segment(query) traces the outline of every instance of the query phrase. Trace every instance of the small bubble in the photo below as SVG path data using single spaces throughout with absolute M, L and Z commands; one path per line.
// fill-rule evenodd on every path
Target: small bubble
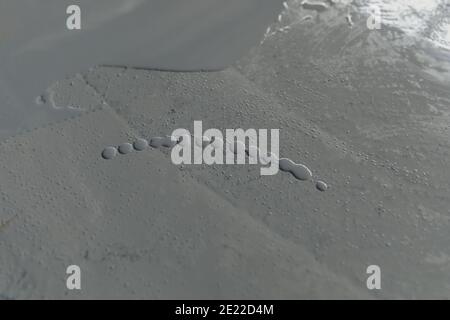
M 326 10 L 330 7 L 329 6 L 327 3 L 321 2 L 312 2 L 306 0 L 301 2 L 302 7 L 307 10 L 313 10 L 319 12 L 321 12 Z
M 158 148 L 161 147 L 161 146 L 163 142 L 163 138 L 159 137 L 154 137 L 152 138 L 151 138 L 150 142 L 150 146 L 154 148 Z
M 175 137 L 168 136 L 168 137 L 163 138 L 162 142 L 162 146 L 164 147 L 171 148 L 177 144 L 177 139 L 173 138 Z
M 290 172 L 291 169 L 294 164 L 292 161 L 286 158 L 281 158 L 279 161 L 279 169 L 282 171 L 286 172 Z
M 316 186 L 317 189 L 321 191 L 326 191 L 328 188 L 327 184 L 325 182 L 321 181 L 317 181 Z
M 300 180 L 307 180 L 311 179 L 312 175 L 312 173 L 310 169 L 304 165 L 302 164 L 297 164 L 292 161 L 292 160 L 285 158 L 281 158 L 279 161 L 279 166 L 280 170 L 285 172 L 289 172 L 296 178 Z
M 138 140 L 134 141 L 133 146 L 135 150 L 140 151 L 145 150 L 148 146 L 148 141 L 144 139 L 136 139 Z
M 129 143 L 124 143 L 122 144 L 118 147 L 118 149 L 119 153 L 122 154 L 128 154 L 128 153 L 132 152 L 133 148 L 133 146 Z
M 150 146 L 155 147 L 153 148 L 158 148 L 162 146 L 167 148 L 171 148 L 177 144 L 179 140 L 178 140 L 175 138 L 170 136 L 168 137 L 153 137 L 150 141 Z
M 300 180 L 308 180 L 312 177 L 312 173 L 309 168 L 304 165 L 300 164 L 295 164 L 293 168 L 291 168 L 291 172 L 294 176 L 295 177 Z
M 116 156 L 117 152 L 117 149 L 114 147 L 107 147 L 103 150 L 102 155 L 102 157 L 107 160 L 111 159 Z

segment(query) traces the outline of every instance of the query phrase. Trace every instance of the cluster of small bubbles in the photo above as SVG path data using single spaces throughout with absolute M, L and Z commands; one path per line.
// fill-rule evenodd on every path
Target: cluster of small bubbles
M 302 164 L 298 164 L 289 159 L 285 158 L 278 159 L 279 169 L 282 171 L 291 173 L 296 179 L 304 181 L 310 180 L 312 177 L 312 173 L 310 169 L 306 166 Z M 316 183 L 316 189 L 323 192 L 328 189 L 328 185 L 324 182 L 319 179 Z
M 171 137 L 155 137 L 150 140 L 150 143 L 145 139 L 140 138 L 135 140 L 132 144 L 127 142 L 121 144 L 117 147 L 109 146 L 105 148 L 102 152 L 102 158 L 109 160 L 115 157 L 119 153 L 124 155 L 132 152 L 133 150 L 138 151 L 142 151 L 148 148 L 149 145 L 154 148 L 165 147 L 170 148 L 179 142 Z
M 298 164 L 287 158 L 278 158 L 274 153 L 264 154 L 257 146 L 251 145 L 247 148 L 246 144 L 241 141 L 224 141 L 219 138 L 210 138 L 204 136 L 200 138 L 194 138 L 194 143 L 196 147 L 203 148 L 210 144 L 217 148 L 223 147 L 224 142 L 227 147 L 235 154 L 240 150 L 245 151 L 246 155 L 253 158 L 259 157 L 261 164 L 267 165 L 274 161 L 278 162 L 279 170 L 290 173 L 297 179 L 303 181 L 309 181 L 312 177 L 312 172 L 308 167 L 302 164 Z M 102 151 L 102 158 L 109 160 L 115 157 L 119 153 L 124 155 L 130 153 L 134 150 L 139 151 L 143 151 L 149 146 L 156 148 L 164 147 L 171 148 L 178 144 L 184 146 L 189 145 L 190 136 L 181 136 L 177 139 L 171 136 L 165 137 L 152 137 L 149 142 L 144 139 L 140 138 L 134 141 L 133 144 L 127 142 L 122 144 L 117 147 L 109 146 Z M 329 188 L 326 183 L 322 181 L 316 181 L 316 188 L 321 191 L 325 191 Z

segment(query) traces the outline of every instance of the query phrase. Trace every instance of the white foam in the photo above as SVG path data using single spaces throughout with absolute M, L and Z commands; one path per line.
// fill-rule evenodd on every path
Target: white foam
M 418 0 L 414 1 L 406 0 L 368 0 L 366 4 L 362 6 L 362 11 L 370 13 L 376 11 L 380 12 L 382 24 L 388 26 L 396 28 L 409 36 L 421 38 L 429 40 L 434 44 L 440 47 L 450 48 L 450 22 L 448 18 L 450 15 L 450 0 Z
M 380 17 L 383 25 L 395 28 L 410 36 L 431 41 L 436 46 L 450 50 L 450 0 L 367 0 L 355 6 L 356 2 L 352 0 L 335 0 L 329 2 L 338 7 L 359 10 L 363 13 L 368 14 L 380 13 Z M 323 6 L 323 10 L 331 6 L 322 1 L 291 0 L 284 3 L 284 10 L 279 14 L 277 22 L 267 29 L 264 39 L 265 40 L 279 33 L 283 33 L 290 29 L 294 26 L 302 23 L 311 18 L 311 14 L 315 15 L 320 13 L 313 10 L 307 10 L 304 5 L 317 6 Z M 349 26 L 353 25 L 353 21 L 350 14 L 346 16 Z

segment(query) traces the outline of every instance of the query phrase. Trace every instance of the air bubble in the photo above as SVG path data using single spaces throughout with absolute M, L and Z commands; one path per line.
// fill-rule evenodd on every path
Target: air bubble
M 283 158 L 279 160 L 279 169 L 282 171 L 286 172 L 290 172 L 291 169 L 294 164 L 291 160 L 286 158 Z
M 148 146 L 148 141 L 144 139 L 137 139 L 133 144 L 134 149 L 138 151 L 141 151 L 145 150 Z
M 329 7 L 330 6 L 326 3 L 322 2 L 312 2 L 306 0 L 301 3 L 303 8 L 308 10 L 312 10 L 320 12 L 327 10 Z
M 328 189 L 328 185 L 325 182 L 321 181 L 317 181 L 316 186 L 317 189 L 321 191 L 326 191 Z
M 162 146 L 165 147 L 170 148 L 174 147 L 177 143 L 177 140 L 173 137 L 169 136 L 168 137 L 162 138 Z
M 299 180 L 305 181 L 311 179 L 312 175 L 312 173 L 310 169 L 304 165 L 302 164 L 297 164 L 291 160 L 286 158 L 283 158 L 279 160 L 279 166 L 280 170 L 286 172 L 290 172 L 293 176 Z
M 293 168 L 292 167 L 291 172 L 297 179 L 306 181 L 307 180 L 311 179 L 312 175 L 312 173 L 309 168 L 304 165 L 300 164 L 295 164 Z
M 158 148 L 162 146 L 164 147 L 171 148 L 177 144 L 177 140 L 172 137 L 153 137 L 150 142 L 150 146 L 155 147 L 153 148 Z
M 128 154 L 128 153 L 132 152 L 133 148 L 133 146 L 129 143 L 124 143 L 122 144 L 118 147 L 118 149 L 119 153 L 122 154 Z
M 151 138 L 150 142 L 150 146 L 154 148 L 158 148 L 161 147 L 163 140 L 163 138 L 159 137 L 155 137 Z
M 111 159 L 115 157 L 117 153 L 117 149 L 114 147 L 106 147 L 102 152 L 102 157 L 107 160 Z

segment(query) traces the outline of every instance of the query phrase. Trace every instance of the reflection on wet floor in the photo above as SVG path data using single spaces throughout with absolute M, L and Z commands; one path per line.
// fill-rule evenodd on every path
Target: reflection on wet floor
M 278 17 L 278 21 L 268 28 L 262 42 L 278 33 L 297 32 L 294 27 L 300 25 L 304 28 L 311 29 L 317 29 L 317 34 L 322 33 L 325 27 L 337 27 L 335 18 L 343 12 L 348 13 L 344 16 L 350 28 L 356 23 L 360 24 L 366 29 L 374 29 L 393 43 L 392 50 L 400 52 L 413 49 L 417 46 L 428 49 L 417 52 L 415 62 L 423 60 L 427 62 L 421 65 L 425 72 L 429 72 L 428 67 L 428 60 L 436 60 L 441 62 L 443 71 L 450 72 L 450 0 L 428 0 L 420 1 L 398 0 L 368 0 L 359 2 L 348 0 L 310 1 L 300 0 L 289 0 L 284 3 L 284 9 Z M 377 23 L 375 27 L 371 28 L 370 23 Z M 317 41 L 324 40 L 319 36 Z M 405 54 L 404 59 L 410 59 Z

